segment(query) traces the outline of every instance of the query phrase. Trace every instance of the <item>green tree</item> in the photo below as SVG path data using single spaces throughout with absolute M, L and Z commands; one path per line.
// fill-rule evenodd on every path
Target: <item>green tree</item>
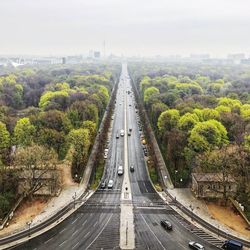
M 144 94 L 144 101 L 146 105 L 149 104 L 152 99 L 156 98 L 159 94 L 159 90 L 157 88 L 153 87 L 148 87 L 150 88 L 145 89 Z
M 187 113 L 185 114 L 179 119 L 178 126 L 180 129 L 188 132 L 188 131 L 192 130 L 193 127 L 199 122 L 199 118 L 198 117 L 196 114 Z
M 164 133 L 165 131 L 169 131 L 174 128 L 176 128 L 180 117 L 179 111 L 175 109 L 170 109 L 161 113 L 161 115 L 159 116 L 157 125 L 160 132 L 160 133 Z
M 163 103 L 158 101 L 158 102 L 152 104 L 151 109 L 151 116 L 150 114 L 152 122 L 153 125 L 157 125 L 157 122 L 159 117 L 162 112 L 168 109 L 167 105 L 166 105 Z
M 10 145 L 10 135 L 7 129 L 5 124 L 1 122 L 0 123 L 0 152 L 5 149 L 9 147 Z
M 31 124 L 29 118 L 22 118 L 18 120 L 14 129 L 14 135 L 17 145 L 23 146 L 27 146 L 31 144 L 32 143 L 35 131 L 35 126 Z
M 88 129 L 90 137 L 91 144 L 93 143 L 96 135 L 97 127 L 96 123 L 95 123 L 92 121 L 86 120 L 88 121 L 84 121 L 82 125 L 83 130 L 84 129 Z
M 69 147 L 65 133 L 61 131 L 61 132 L 54 129 L 46 128 L 41 128 L 38 134 L 38 138 L 36 139 L 37 143 L 41 144 L 46 147 L 50 149 L 54 149 L 57 153 L 60 160 L 63 160 L 65 157 L 69 148 Z
M 216 110 L 208 108 L 206 108 L 202 110 L 202 117 L 203 119 L 202 118 L 203 121 L 212 120 L 210 119 L 218 120 L 220 116 L 219 117 L 219 112 Z
M 89 148 L 90 148 L 90 137 L 89 130 L 87 129 L 82 128 L 78 129 L 72 129 L 68 135 L 68 141 L 72 146 L 70 153 L 71 153 L 69 157 L 71 158 L 72 164 L 72 175 L 74 176 L 78 176 L 82 173 L 84 168 L 87 161 Z
M 196 152 L 203 152 L 213 148 L 216 146 L 220 147 L 228 143 L 227 136 L 227 132 L 224 126 L 219 122 L 215 120 L 208 120 L 210 121 L 201 122 L 196 124 L 192 130 L 188 142 L 189 140 L 189 147 L 195 151 Z

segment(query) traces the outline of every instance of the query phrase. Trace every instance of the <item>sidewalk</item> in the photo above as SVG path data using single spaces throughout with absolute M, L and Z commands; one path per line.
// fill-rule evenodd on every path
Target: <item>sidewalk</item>
M 228 233 L 246 240 L 250 239 L 246 236 L 241 234 L 233 230 L 227 226 L 221 223 L 212 217 L 207 207 L 206 203 L 202 200 L 197 199 L 193 194 L 189 188 L 176 188 L 174 189 L 168 189 L 168 192 L 174 197 L 176 197 L 176 200 L 182 204 L 184 206 L 204 220 L 218 228 Z M 250 231 L 249 234 L 250 236 Z
M 72 202 L 74 202 L 74 199 L 76 199 L 80 197 L 80 195 L 84 193 L 86 189 L 85 185 L 78 186 L 80 185 L 75 185 L 66 188 L 62 190 L 59 196 L 57 197 L 52 198 L 43 211 L 33 219 L 31 223 L 31 227 L 32 227 L 51 217 L 67 205 Z

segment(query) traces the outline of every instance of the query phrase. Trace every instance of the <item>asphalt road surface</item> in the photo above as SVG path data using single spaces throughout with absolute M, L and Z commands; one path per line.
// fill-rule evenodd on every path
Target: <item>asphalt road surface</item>
M 124 115 L 125 95 L 127 95 L 127 128 L 132 128 L 131 136 L 128 136 L 128 164 L 134 166 L 135 171 L 129 173 L 132 192 L 132 199 L 134 207 L 135 241 L 135 245 L 136 249 L 161 249 L 174 250 L 189 249 L 188 242 L 192 240 L 201 243 L 207 249 L 216 249 L 201 238 L 196 234 L 192 232 L 191 228 L 186 226 L 187 223 L 174 211 L 162 201 L 158 194 L 154 190 L 148 176 L 143 149 L 140 138 L 142 131 L 139 131 L 138 122 L 139 118 L 137 116 L 132 88 L 127 71 L 127 65 L 123 63 L 123 68 L 118 88 L 115 107 L 113 124 L 109 147 L 108 157 L 106 161 L 106 166 L 103 180 L 107 182 L 112 179 L 114 181 L 114 185 L 112 189 L 98 189 L 86 203 L 66 220 L 54 228 L 40 236 L 32 239 L 28 242 L 16 247 L 15 249 L 35 250 L 78 249 L 120 249 L 119 245 L 120 235 L 120 205 L 121 191 L 123 176 L 118 176 L 117 169 L 119 165 L 123 165 L 124 159 L 124 137 L 120 137 L 120 130 L 124 128 Z M 160 222 L 162 219 L 166 219 L 172 223 L 173 227 L 173 231 L 166 231 L 161 227 Z M 116 137 L 118 133 L 119 138 Z

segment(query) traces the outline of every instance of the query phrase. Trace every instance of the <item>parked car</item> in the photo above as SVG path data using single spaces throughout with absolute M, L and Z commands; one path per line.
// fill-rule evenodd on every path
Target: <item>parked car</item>
M 164 229 L 171 230 L 172 230 L 172 225 L 169 221 L 165 220 L 163 220 L 161 221 L 161 225 Z
M 198 250 L 204 250 L 205 249 L 204 246 L 203 246 L 199 243 L 192 241 L 189 242 L 189 246 L 191 249 Z
M 133 165 L 131 165 L 130 168 L 130 172 L 134 172 L 135 169 Z
M 108 185 L 108 189 L 112 189 L 113 187 L 114 181 L 113 180 L 109 180 Z

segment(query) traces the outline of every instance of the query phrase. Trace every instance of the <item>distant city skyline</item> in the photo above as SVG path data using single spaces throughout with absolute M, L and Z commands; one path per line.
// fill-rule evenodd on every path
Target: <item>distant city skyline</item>
M 0 55 L 27 55 L 56 56 L 88 54 L 89 50 L 99 51 L 103 54 L 103 44 L 105 40 L 106 55 L 114 54 L 128 56 L 154 56 L 159 55 L 164 56 L 177 55 L 188 56 L 192 54 L 209 54 L 213 57 L 227 57 L 228 54 L 243 53 L 250 56 L 250 17 L 249 13 L 250 7 L 250 2 L 243 0 L 188 0 L 136 0 L 49 0 L 2 0 L 0 4 L 0 25 L 1 29 L 0 50 Z

